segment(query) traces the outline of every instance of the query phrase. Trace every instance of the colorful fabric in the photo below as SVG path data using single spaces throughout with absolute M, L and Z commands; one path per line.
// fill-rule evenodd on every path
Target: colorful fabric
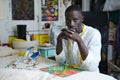
M 49 67 L 41 68 L 39 69 L 46 72 L 48 72 L 57 76 L 64 77 L 66 77 L 71 75 L 76 74 L 82 71 L 85 71 L 82 69 L 72 68 L 72 67 L 60 64 L 52 66 Z M 66 69 L 65 70 L 65 68 L 66 68 Z

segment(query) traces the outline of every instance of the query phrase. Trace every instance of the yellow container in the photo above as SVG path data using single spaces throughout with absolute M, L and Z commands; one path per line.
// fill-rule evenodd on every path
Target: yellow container
M 17 39 L 17 36 L 9 36 L 9 46 L 13 47 L 12 46 L 12 41 L 13 39 Z
M 38 40 L 40 45 L 40 35 L 38 34 L 33 34 L 33 38 L 34 40 Z
M 49 36 L 48 34 L 40 34 L 40 44 L 45 44 L 43 43 L 49 42 L 50 37 Z
M 50 38 L 48 34 L 34 34 L 33 36 L 34 40 L 38 40 L 39 42 L 39 44 L 43 44 L 47 42 L 49 42 Z
M 19 56 L 24 56 L 26 52 L 24 51 L 20 51 L 19 54 Z

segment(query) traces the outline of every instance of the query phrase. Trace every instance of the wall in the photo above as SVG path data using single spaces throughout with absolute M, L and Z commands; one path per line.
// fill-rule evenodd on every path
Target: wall
M 47 22 L 41 21 L 40 20 L 41 13 L 40 11 L 41 7 L 40 9 L 41 4 L 41 0 L 34 0 L 34 8 L 35 20 L 12 20 L 12 15 L 11 17 L 12 13 L 11 4 L 11 0 L 0 0 L 3 1 L 4 6 L 3 4 L 4 13 L 3 11 L 4 15 L 4 18 L 2 19 L 0 19 L 0 28 L 1 26 L 0 33 L 0 37 L 1 43 L 8 43 L 8 37 L 11 35 L 16 35 L 17 31 L 17 26 L 15 25 L 22 24 L 26 24 L 27 26 L 27 32 L 28 30 L 31 34 L 33 33 L 37 34 L 35 33 L 48 33 L 48 31 L 44 30 L 42 30 L 41 26 L 45 23 Z M 54 22 L 57 22 L 62 21 L 63 24 L 65 20 L 64 17 L 64 12 L 66 7 L 64 6 L 62 2 L 64 0 L 58 0 L 59 2 L 59 15 L 60 13 L 59 18 L 59 20 Z M 71 3 L 71 1 L 69 1 L 69 6 Z
M 8 7 L 9 7 L 8 3 L 9 5 L 8 0 L 1 0 L 0 3 L 1 4 L 0 7 L 1 7 L 0 12 L 4 13 L 0 15 L 3 17 L 1 18 L 0 19 L 0 37 L 1 43 L 5 42 L 6 43 L 7 42 L 8 34 L 8 10 L 9 12 Z M 2 11 L 1 12 L 1 10 L 2 10 Z

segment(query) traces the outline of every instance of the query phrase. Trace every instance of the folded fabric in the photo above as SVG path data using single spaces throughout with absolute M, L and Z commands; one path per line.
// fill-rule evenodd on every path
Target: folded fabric
M 18 54 L 20 52 L 17 50 L 15 50 L 9 47 L 5 46 L 0 46 L 0 57 L 8 56 L 14 54 Z

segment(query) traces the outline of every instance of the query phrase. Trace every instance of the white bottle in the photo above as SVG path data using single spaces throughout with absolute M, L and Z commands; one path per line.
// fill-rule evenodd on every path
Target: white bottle
M 26 36 L 26 40 L 29 41 L 30 41 L 30 35 L 27 34 Z
M 30 41 L 30 36 L 27 30 L 26 39 L 28 41 Z

